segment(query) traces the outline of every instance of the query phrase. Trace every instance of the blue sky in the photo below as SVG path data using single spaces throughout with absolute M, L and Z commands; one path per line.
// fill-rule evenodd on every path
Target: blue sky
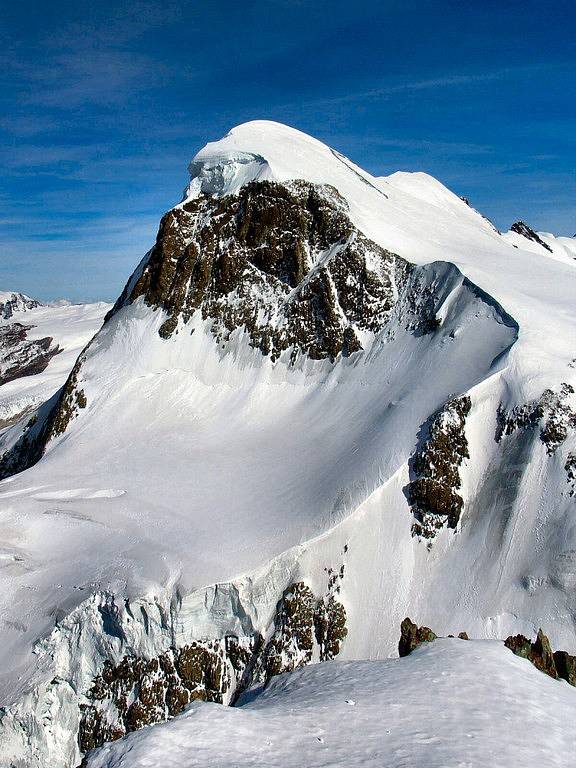
M 519 217 L 537 229 L 572 235 L 576 230 L 576 11 L 572 0 L 507 2 L 503 0 L 362 1 L 282 0 L 122 2 L 5 0 L 0 5 L 0 289 L 21 290 L 44 299 L 65 296 L 73 300 L 113 299 L 144 252 L 152 245 L 161 213 L 177 202 L 187 181 L 187 162 L 204 143 L 220 137 L 236 124 L 258 118 L 279 120 L 315 135 L 378 176 L 400 169 L 429 171 L 505 229 Z

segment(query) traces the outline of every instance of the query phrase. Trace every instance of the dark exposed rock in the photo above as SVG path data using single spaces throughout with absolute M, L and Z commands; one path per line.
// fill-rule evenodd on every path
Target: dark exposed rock
M 564 468 L 567 474 L 567 481 L 570 487 L 570 491 L 569 492 L 570 496 L 574 496 L 576 492 L 576 453 L 570 453 L 567 458 Z
M 267 683 L 271 677 L 310 663 L 316 648 L 317 657 L 322 661 L 333 659 L 340 653 L 342 643 L 347 634 L 346 621 L 346 611 L 343 604 L 335 598 L 339 591 L 338 582 L 342 577 L 338 574 L 330 573 L 328 592 L 324 598 L 317 598 L 304 582 L 298 582 L 292 585 L 285 591 L 276 613 L 275 630 L 264 652 L 264 675 Z
M 266 644 L 259 633 L 240 637 L 229 635 L 221 639 L 197 641 L 178 649 L 171 648 L 151 660 L 127 655 L 116 666 L 106 661 L 101 672 L 95 679 L 82 705 L 78 742 L 83 753 L 138 729 L 177 715 L 192 701 L 199 700 L 233 704 L 239 695 L 255 682 L 267 682 L 273 676 L 317 660 L 324 661 L 337 657 L 346 634 L 346 611 L 336 597 L 343 574 L 343 566 L 337 573 L 330 569 L 327 593 L 323 598 L 317 598 L 303 582 L 296 582 L 285 590 L 277 608 L 272 635 Z
M 400 657 L 404 657 L 410 654 L 416 648 L 424 642 L 431 642 L 437 638 L 436 634 L 430 629 L 424 626 L 419 627 L 407 617 L 402 621 L 401 628 L 401 635 L 398 647 L 398 652 Z
M 523 635 L 519 634 L 514 636 L 509 636 L 504 642 L 507 648 L 517 655 L 523 658 L 528 658 L 532 645 L 530 640 Z
M 0 480 L 15 474 L 34 464 L 42 457 L 45 443 L 44 437 L 46 423 L 55 406 L 57 395 L 39 409 L 34 423 L 28 422 L 16 444 L 8 451 L 0 455 Z
M 48 440 L 52 439 L 64 433 L 71 419 L 75 417 L 79 409 L 86 407 L 87 403 L 86 397 L 83 390 L 78 388 L 77 383 L 77 379 L 81 364 L 82 357 L 75 365 L 61 393 L 59 403 L 49 426 Z
M 165 720 L 180 713 L 188 703 L 197 699 L 221 703 L 232 685 L 240 681 L 246 665 L 260 644 L 260 638 L 235 638 L 236 651 L 233 660 L 227 655 L 230 646 L 229 640 L 196 642 L 178 649 L 170 649 L 157 658 L 147 659 L 127 656 L 116 666 L 106 662 L 100 675 L 96 677 L 81 710 L 79 737 L 79 749 L 84 752 L 145 726 Z
M 326 602 L 320 602 L 317 607 L 314 616 L 315 637 L 320 649 L 320 661 L 326 661 L 334 658 L 339 654 L 342 643 L 346 636 L 348 631 L 346 627 L 346 612 L 343 604 L 337 601 L 332 594 Z
M 538 632 L 536 640 L 532 645 L 532 650 L 528 657 L 531 662 L 539 669 L 552 677 L 557 678 L 557 674 L 552 649 L 548 638 L 543 632 L 541 628 Z
M 21 377 L 35 375 L 44 371 L 51 359 L 62 350 L 57 346 L 52 346 L 52 336 L 36 340 L 27 339 L 27 335 L 33 326 L 16 323 L 0 326 L 0 386 L 11 381 Z
M 574 388 L 569 384 L 563 383 L 557 393 L 550 389 L 545 390 L 538 399 L 517 407 L 508 412 L 501 408 L 498 412 L 498 423 L 496 437 L 497 442 L 518 430 L 526 430 L 539 428 L 539 435 L 541 442 L 545 445 L 548 455 L 553 455 L 561 444 L 566 440 L 569 432 L 576 429 L 576 414 L 567 402 L 570 396 L 574 394 Z M 569 473 L 569 465 L 565 470 Z
M 550 252 L 552 252 L 552 248 L 543 241 L 535 231 L 530 228 L 527 224 L 522 221 L 518 221 L 511 225 L 511 231 L 512 231 L 528 239 L 537 243 Z
M 553 677 L 557 677 L 555 669 L 553 656 L 548 639 L 540 629 L 534 644 L 527 638 L 521 634 L 509 637 L 504 641 L 507 648 L 511 650 L 517 655 L 530 660 L 535 666 Z
M 307 663 L 314 658 L 325 661 L 335 658 L 339 653 L 348 631 L 346 626 L 347 616 L 344 605 L 338 598 L 346 567 L 342 564 L 339 569 L 325 568 L 328 579 L 326 594 L 317 598 L 303 582 L 297 582 L 286 590 L 278 606 L 275 623 L 275 630 L 264 652 L 264 676 L 267 683 L 272 676 L 294 669 Z M 346 544 L 343 554 L 349 551 Z
M 533 643 L 522 634 L 509 636 L 504 642 L 505 646 L 515 654 L 530 661 L 536 668 L 555 679 L 563 679 L 572 685 L 576 687 L 576 656 L 571 655 L 564 651 L 553 652 L 549 639 L 540 628 Z M 430 642 L 438 638 L 430 628 L 423 626 L 419 627 L 407 617 L 403 621 L 401 625 L 401 635 L 398 647 L 399 657 L 405 657 L 424 642 Z M 466 632 L 459 632 L 458 638 L 465 640 L 469 639 Z
M 566 651 L 556 651 L 553 655 L 557 674 L 559 678 L 566 680 L 571 686 L 576 686 L 576 656 L 568 654 Z
M 439 529 L 446 524 L 451 528 L 456 528 L 462 512 L 463 500 L 458 491 L 461 486 L 459 470 L 464 459 L 469 458 L 468 445 L 465 433 L 465 422 L 471 408 L 471 399 L 467 396 L 450 399 L 432 419 L 426 431 L 426 424 L 423 429 L 426 437 L 413 455 L 410 465 L 411 481 L 404 489 L 416 521 L 413 525 L 413 535 L 421 536 L 429 539 L 433 538 Z
M 576 656 L 561 650 L 553 652 L 548 638 L 540 628 L 534 643 L 523 635 L 510 636 L 504 641 L 506 646 L 517 655 L 527 659 L 538 669 L 556 679 L 564 679 L 571 685 L 576 686 Z
M 276 615 L 274 635 L 267 646 L 265 656 L 265 672 L 266 680 L 283 672 L 292 670 L 311 662 L 314 643 L 314 612 L 316 605 L 316 600 L 310 588 L 302 582 L 297 582 L 286 589 L 280 602 Z
M 14 323 L 0 327 L 0 385 L 19 377 L 34 375 L 42 372 L 53 357 L 62 351 L 58 346 L 52 346 L 52 338 L 48 337 L 38 340 L 28 340 L 27 333 L 33 326 L 25 326 L 19 323 Z M 0 480 L 12 475 L 32 465 L 41 458 L 47 440 L 48 430 L 46 426 L 52 414 L 56 412 L 58 396 L 54 396 L 38 410 L 21 430 L 20 437 L 12 448 L 0 456 Z M 23 419 L 30 409 L 26 409 L 20 415 Z M 10 421 L 1 426 L 11 426 Z
M 505 646 L 511 650 L 517 655 L 527 659 L 537 668 L 555 679 L 559 678 L 555 663 L 555 658 L 553 654 L 549 640 L 542 630 L 540 629 L 534 642 L 532 642 L 527 638 L 521 634 L 508 637 L 504 642 Z
M 245 327 L 252 345 L 275 358 L 291 347 L 293 359 L 300 351 L 317 360 L 351 354 L 362 348 L 356 331 L 379 330 L 387 319 L 395 301 L 396 292 L 411 270 L 407 263 L 365 238 L 351 225 L 345 201 L 333 187 L 297 182 L 283 185 L 270 182 L 252 182 L 235 194 L 218 200 L 204 195 L 168 212 L 162 219 L 157 241 L 138 280 L 123 295 L 112 312 L 142 296 L 149 306 L 162 308 L 169 314 L 159 331 L 162 338 L 170 338 L 180 321 L 187 322 L 197 309 L 212 322 L 212 331 L 218 341 L 226 340 L 234 329 Z
M 83 704 L 80 708 L 81 712 L 79 735 L 79 744 L 80 750 L 84 753 L 96 748 L 107 742 L 115 741 L 125 735 L 125 731 L 113 725 L 107 724 L 104 714 L 92 706 Z
M 430 628 L 423 626 L 419 627 L 407 617 L 401 622 L 401 634 L 398 646 L 399 657 L 404 657 L 408 655 L 420 645 L 425 642 L 431 642 L 439 638 Z M 463 631 L 457 635 L 458 639 L 469 640 L 467 633 Z M 455 638 L 450 633 L 449 638 Z
M 0 479 L 4 479 L 33 465 L 41 458 L 49 441 L 65 432 L 71 420 L 76 417 L 80 410 L 85 409 L 87 405 L 87 399 L 83 389 L 78 386 L 78 376 L 85 358 L 85 354 L 90 344 L 88 344 L 74 366 L 64 386 L 48 401 L 39 409 L 33 424 L 29 422 L 24 432 L 12 449 L 0 457 Z

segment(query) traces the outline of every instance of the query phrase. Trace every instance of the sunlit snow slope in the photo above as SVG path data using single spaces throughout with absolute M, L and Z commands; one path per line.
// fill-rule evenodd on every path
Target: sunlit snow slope
M 186 713 L 169 723 L 142 730 L 96 752 L 88 761 L 88 768 L 142 768 L 159 763 L 167 768 L 218 768 L 262 766 L 281 768 L 360 766 L 371 768 L 473 766 L 477 768 L 508 768 L 512 766 L 564 768 L 572 764 L 576 753 L 576 738 L 572 724 L 576 715 L 576 694 L 568 684 L 552 680 L 494 641 L 468 641 L 445 639 L 420 648 L 406 659 L 322 664 L 279 677 L 256 699 L 235 709 L 207 703 L 193 704 Z

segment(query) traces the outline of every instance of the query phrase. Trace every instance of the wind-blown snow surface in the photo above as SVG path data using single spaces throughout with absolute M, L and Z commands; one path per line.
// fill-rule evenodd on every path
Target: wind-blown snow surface
M 8 422 L 24 411 L 29 411 L 47 400 L 61 387 L 83 348 L 101 326 L 106 313 L 111 307 L 105 303 L 40 305 L 29 310 L 23 300 L 8 318 L 0 319 L 0 325 L 7 325 L 16 322 L 32 327 L 27 333 L 27 339 L 31 340 L 52 337 L 54 346 L 58 346 L 62 351 L 53 357 L 44 371 L 36 375 L 19 378 L 0 386 L 0 424 Z M 16 294 L 0 293 L 0 305 L 3 300 L 9 301 Z
M 573 726 L 576 715 L 576 691 L 564 682 L 554 681 L 494 641 L 468 641 L 444 639 L 423 646 L 404 659 L 382 661 L 330 662 L 276 677 L 266 691 L 248 703 L 235 708 L 197 702 L 175 720 L 137 732 L 92 754 L 87 768 L 146 768 L 155 764 L 168 768 L 246 768 L 263 765 L 267 768 L 289 768 L 337 766 L 372 768 L 446 768 L 451 765 L 478 768 L 541 768 L 545 766 L 565 768 L 573 763 L 576 752 L 576 737 Z
M 105 657 L 118 661 L 125 652 L 152 656 L 172 645 L 248 627 L 265 634 L 282 590 L 299 577 L 323 593 L 327 567 L 347 566 L 341 594 L 349 618 L 343 658 L 382 658 L 394 653 L 400 621 L 407 614 L 443 634 L 460 628 L 480 637 L 502 637 L 515 630 L 531 634 L 541 623 L 556 646 L 576 651 L 576 531 L 564 467 L 566 450 L 574 450 L 573 434 L 552 458 L 537 438 L 496 443 L 497 409 L 520 405 L 565 382 L 574 384 L 576 262 L 513 246 L 481 216 L 436 181 L 422 174 L 397 174 L 377 180 L 314 139 L 275 123 L 257 122 L 241 126 L 196 155 L 188 196 L 233 194 L 247 181 L 302 179 L 335 186 L 348 202 L 350 217 L 359 230 L 385 248 L 421 266 L 418 279 L 433 292 L 439 328 L 433 334 L 413 335 L 394 325 L 364 343 L 364 351 L 335 363 L 303 359 L 290 368 L 285 355 L 275 362 L 251 347 L 240 330 L 220 348 L 198 313 L 168 341 L 157 334 L 166 315 L 145 306 L 141 299 L 117 312 L 91 344 L 81 374 L 87 405 L 36 466 L 0 484 L 0 517 L 3 533 L 0 576 L 0 702 L 10 704 L 1 748 L 18 765 L 73 765 L 78 696 L 86 691 Z M 422 425 L 449 397 L 467 392 L 473 401 L 465 429 L 471 458 L 462 469 L 464 512 L 458 533 L 442 530 L 431 549 L 411 535 L 412 518 L 403 490 L 409 479 L 408 461 L 420 438 Z M 142 603 L 158 622 L 135 618 Z

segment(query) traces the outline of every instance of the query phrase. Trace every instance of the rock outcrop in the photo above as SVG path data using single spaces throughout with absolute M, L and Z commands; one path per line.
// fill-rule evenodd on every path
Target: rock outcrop
M 42 306 L 42 303 L 21 293 L 0 293 L 0 319 L 9 320 L 15 313 L 30 310 Z
M 531 641 L 523 635 L 510 636 L 504 641 L 507 648 L 517 655 L 528 660 L 538 669 L 553 678 L 566 680 L 571 685 L 576 686 L 576 657 L 562 650 L 553 652 L 550 641 L 542 629 L 539 629 L 535 641 Z
M 331 660 L 339 654 L 342 643 L 347 635 L 346 620 L 346 611 L 342 603 L 337 599 L 335 590 L 329 586 L 328 595 L 319 598 L 315 596 L 309 587 L 302 582 L 297 582 L 286 589 L 277 609 L 274 632 L 264 651 L 263 660 L 264 677 L 267 682 L 274 676 L 308 664 L 315 659 L 322 661 Z
M 419 626 L 408 617 L 401 622 L 401 634 L 398 646 L 398 652 L 400 657 L 404 657 L 408 655 L 420 645 L 425 642 L 431 642 L 439 638 L 430 628 L 423 626 Z M 462 631 L 456 636 L 462 640 L 468 640 L 469 638 L 466 632 Z M 447 637 L 454 638 L 452 634 Z
M 81 707 L 81 717 L 78 737 L 79 749 L 83 753 L 121 737 L 128 733 L 177 715 L 192 701 L 199 700 L 223 703 L 238 686 L 248 663 L 261 644 L 261 637 L 245 638 L 230 636 L 220 640 L 198 641 L 178 649 L 172 648 L 157 657 L 149 659 L 126 656 L 114 667 L 109 661 L 95 680 Z
M 517 407 L 507 413 L 501 406 L 498 412 L 498 426 L 496 436 L 497 442 L 519 430 L 538 429 L 539 438 L 544 445 L 548 455 L 552 456 L 567 438 L 570 431 L 574 431 L 576 427 L 576 413 L 569 403 L 575 392 L 574 387 L 566 383 L 562 383 L 557 391 L 546 389 L 538 399 Z M 569 473 L 570 466 L 565 469 Z
M 569 492 L 570 496 L 574 496 L 576 493 L 576 453 L 570 453 L 567 458 L 564 468 L 567 474 L 567 481 L 569 485 Z
M 416 519 L 412 527 L 413 535 L 431 540 L 445 524 L 452 529 L 456 528 L 462 512 L 464 502 L 459 492 L 461 481 L 459 470 L 464 460 L 469 458 L 468 443 L 465 433 L 466 420 L 471 408 L 471 399 L 467 396 L 450 399 L 432 419 L 429 425 L 423 425 L 424 438 L 411 458 L 411 481 L 405 489 L 413 514 Z
M 533 642 L 521 634 L 509 636 L 503 644 L 515 654 L 530 661 L 535 667 L 552 678 L 565 680 L 571 685 L 576 686 L 576 656 L 570 654 L 565 651 L 553 651 L 549 639 L 541 628 Z M 420 645 L 425 642 L 432 642 L 438 637 L 431 629 L 425 626 L 419 626 L 406 616 L 401 625 L 401 634 L 398 646 L 399 657 L 407 656 Z M 466 632 L 459 632 L 458 639 L 469 640 Z
M 399 290 L 410 272 L 408 263 L 370 241 L 354 228 L 347 214 L 347 203 L 333 187 L 294 181 L 285 185 L 269 182 L 251 182 L 236 194 L 217 199 L 203 195 L 171 210 L 162 219 L 157 240 L 138 279 L 129 283 L 113 312 L 142 296 L 147 305 L 164 310 L 168 316 L 159 333 L 167 339 L 198 310 L 212 323 L 212 331 L 218 343 L 227 339 L 234 330 L 245 327 L 252 345 L 274 359 L 288 349 L 293 360 L 301 351 L 314 359 L 334 359 L 341 354 L 347 356 L 361 349 L 360 333 L 379 330 L 387 320 Z
M 401 628 L 401 634 L 398 646 L 398 652 L 400 657 L 404 657 L 408 655 L 420 645 L 425 642 L 431 642 L 438 637 L 430 628 L 423 626 L 419 627 L 407 617 L 402 621 Z
M 570 654 L 565 651 L 555 651 L 553 655 L 555 667 L 558 678 L 565 679 L 571 686 L 576 686 L 576 656 Z
M 511 231 L 512 231 L 540 245 L 548 251 L 552 253 L 552 248 L 543 241 L 538 234 L 523 221 L 518 221 L 511 225 Z
M 117 665 L 107 661 L 80 703 L 80 717 L 78 733 L 78 748 L 82 754 L 145 726 L 166 720 L 178 714 L 192 701 L 200 700 L 232 705 L 242 692 L 254 684 L 267 684 L 272 677 L 316 661 L 331 660 L 339 654 L 347 633 L 345 608 L 337 598 L 344 573 L 343 565 L 337 572 L 329 568 L 327 592 L 318 598 L 303 581 L 295 582 L 286 588 L 277 606 L 272 626 L 267 639 L 254 630 L 247 635 L 226 635 L 220 638 L 197 639 L 181 647 L 171 647 L 152 658 L 126 654 Z
M 539 629 L 535 642 L 532 642 L 523 635 L 509 636 L 504 642 L 505 646 L 518 656 L 528 659 L 534 666 L 546 674 L 556 679 L 558 678 L 554 657 L 548 637 Z
M 61 351 L 57 345 L 53 345 L 53 339 L 49 337 L 31 340 L 27 338 L 29 332 L 34 326 L 18 323 L 13 323 L 0 326 L 0 386 L 6 383 L 21 377 L 34 375 L 43 372 L 52 358 Z

